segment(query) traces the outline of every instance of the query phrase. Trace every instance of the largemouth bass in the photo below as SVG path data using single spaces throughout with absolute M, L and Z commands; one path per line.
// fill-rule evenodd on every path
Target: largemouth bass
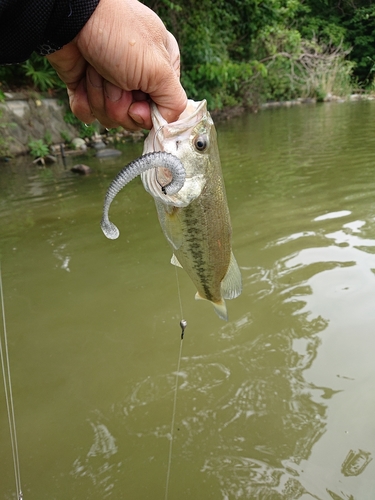
M 153 128 L 145 141 L 143 154 L 155 151 L 161 151 L 172 154 L 180 160 L 186 172 L 185 182 L 180 190 L 173 194 L 165 194 L 164 186 L 170 184 L 172 177 L 170 170 L 160 167 L 142 173 L 142 180 L 145 188 L 154 198 L 161 227 L 173 251 L 171 263 L 181 267 L 187 272 L 197 289 L 196 299 L 204 299 L 211 302 L 220 318 L 228 320 L 225 299 L 232 299 L 240 295 L 242 287 L 240 271 L 231 248 L 231 236 L 232 232 L 218 148 L 216 131 L 205 101 L 197 102 L 189 100 L 186 109 L 177 121 L 169 124 L 163 119 L 156 106 L 152 104 L 152 116 Z

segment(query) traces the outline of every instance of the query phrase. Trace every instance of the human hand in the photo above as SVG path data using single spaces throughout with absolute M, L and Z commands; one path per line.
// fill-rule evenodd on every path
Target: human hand
M 169 122 L 176 120 L 186 107 L 186 95 L 179 81 L 180 61 L 178 44 L 173 36 L 167 31 L 159 17 L 150 9 L 136 0 L 100 0 L 99 4 L 89 20 L 75 39 L 60 50 L 46 57 L 50 62 L 67 86 L 71 109 L 76 116 L 85 123 L 90 123 L 97 119 L 107 128 L 122 126 L 129 130 L 152 127 L 149 100 L 153 100 L 157 105 L 163 117 Z

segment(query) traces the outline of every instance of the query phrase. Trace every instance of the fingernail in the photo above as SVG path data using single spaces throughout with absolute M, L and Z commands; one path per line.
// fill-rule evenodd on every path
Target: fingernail
M 144 119 L 139 115 L 131 113 L 129 113 L 129 114 L 135 123 L 136 123 L 140 126 L 143 126 L 144 124 Z
M 122 89 L 112 84 L 111 82 L 105 81 L 104 86 L 106 97 L 113 102 L 119 101 L 118 100 L 122 97 L 123 91 Z
M 88 73 L 89 79 L 92 86 L 96 88 L 102 88 L 103 86 L 103 80 L 101 76 L 94 70 L 90 70 L 89 68 Z

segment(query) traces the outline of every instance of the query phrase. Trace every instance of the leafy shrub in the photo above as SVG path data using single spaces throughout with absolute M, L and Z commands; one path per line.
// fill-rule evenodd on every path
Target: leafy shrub
M 73 125 L 78 131 L 79 135 L 81 138 L 92 137 L 98 130 L 98 126 L 96 123 L 87 125 L 88 124 L 85 124 L 76 117 L 71 111 L 67 111 L 64 116 L 64 121 L 69 124 Z
M 45 144 L 43 140 L 39 139 L 40 140 L 30 140 L 28 144 L 28 146 L 30 149 L 30 155 L 34 157 L 35 158 L 43 158 L 49 154 L 49 149 L 47 144 Z
M 0 66 L 0 81 L 3 85 L 4 88 L 21 87 L 29 87 L 31 86 L 36 90 L 43 92 L 53 89 L 60 89 L 65 87 L 65 85 L 59 78 L 56 72 L 49 63 L 47 59 L 35 53 L 33 53 L 29 59 L 22 64 L 7 66 Z
M 261 52 L 268 55 L 261 60 L 265 64 L 267 71 L 267 76 L 261 83 L 264 100 L 277 99 L 275 100 L 291 99 L 299 97 L 312 97 L 322 101 L 328 94 L 343 95 L 350 93 L 352 84 L 351 79 L 353 64 L 346 59 L 351 50 L 345 50 L 341 43 L 337 46 L 320 42 L 316 39 L 309 40 L 303 39 L 298 31 L 286 30 L 281 27 L 277 30 L 268 30 L 262 38 L 263 44 Z
M 67 131 L 62 130 L 61 129 L 60 134 L 64 142 L 69 144 L 72 140 L 72 139 L 70 135 Z
M 208 107 L 212 109 L 220 109 L 226 106 L 232 106 L 240 104 L 245 104 L 252 86 L 253 79 L 258 72 L 263 70 L 263 66 L 256 61 L 247 63 L 245 62 L 233 62 L 229 60 L 223 62 L 217 61 L 198 65 L 183 75 L 182 82 L 186 89 L 189 96 L 194 99 L 206 99 L 208 102 Z
M 25 63 L 21 64 L 25 72 L 25 76 L 30 78 L 35 88 L 43 92 L 47 91 L 53 88 L 62 88 L 65 86 L 62 81 L 58 77 L 56 72 L 49 63 L 47 59 L 38 55 L 33 53 L 29 59 Z
M 178 40 L 181 53 L 181 77 L 188 96 L 197 100 L 206 98 L 211 109 L 240 104 L 252 105 L 260 100 L 283 100 L 303 96 L 314 96 L 321 99 L 328 93 L 346 94 L 350 86 L 352 73 L 358 80 L 358 84 L 374 86 L 375 56 L 375 3 L 370 0 L 235 0 L 229 2 L 224 0 L 142 0 L 158 14 Z M 0 84 L 4 88 L 33 85 L 36 89 L 44 91 L 64 86 L 46 59 L 33 54 L 28 61 L 20 65 L 0 67 Z M 77 120 L 71 117 L 66 120 L 78 128 L 81 137 L 91 136 L 96 130 L 95 125 L 86 127 Z

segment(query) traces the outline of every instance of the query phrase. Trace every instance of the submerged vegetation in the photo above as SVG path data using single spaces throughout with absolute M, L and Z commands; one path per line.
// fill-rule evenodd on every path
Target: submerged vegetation
M 249 107 L 256 107 L 262 102 L 276 100 L 287 100 L 299 97 L 313 98 L 323 100 L 332 94 L 340 96 L 348 95 L 352 89 L 373 90 L 375 65 L 375 4 L 370 0 L 235 0 L 231 2 L 203 0 L 143 0 L 163 19 L 168 29 L 177 37 L 181 52 L 181 77 L 188 96 L 194 99 L 207 99 L 210 109 L 220 109 L 227 106 L 243 105 Z M 21 65 L 0 67 L 0 89 L 16 88 L 22 86 L 31 86 L 40 91 L 53 91 L 63 86 L 56 74 L 45 59 L 33 53 L 31 58 Z

